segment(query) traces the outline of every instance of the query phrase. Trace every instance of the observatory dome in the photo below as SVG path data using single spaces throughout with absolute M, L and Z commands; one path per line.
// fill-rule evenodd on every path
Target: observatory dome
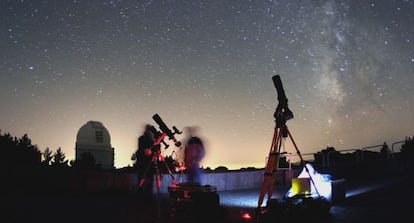
M 102 123 L 97 121 L 88 121 L 87 123 L 82 126 L 79 130 L 77 134 L 77 141 L 76 139 L 77 144 L 95 144 L 99 143 L 102 145 L 109 145 L 110 147 L 110 136 L 108 131 Z
M 109 132 L 101 122 L 97 121 L 89 121 L 82 126 L 79 130 L 77 134 L 76 141 L 76 160 L 81 159 L 83 153 L 88 153 L 92 154 L 95 160 L 96 164 L 99 164 L 102 168 L 107 169 L 114 167 L 114 148 L 112 148 L 110 141 L 110 136 Z

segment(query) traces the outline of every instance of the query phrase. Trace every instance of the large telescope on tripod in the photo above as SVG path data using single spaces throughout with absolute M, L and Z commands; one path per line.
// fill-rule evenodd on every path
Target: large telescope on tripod
M 284 143 L 283 138 L 287 138 L 289 136 L 292 142 L 301 161 L 302 166 L 305 169 L 309 176 L 310 181 L 313 185 L 317 194 L 320 198 L 320 195 L 311 176 L 304 160 L 286 124 L 286 121 L 293 118 L 293 113 L 288 107 L 288 100 L 286 97 L 281 80 L 280 75 L 276 75 L 272 77 L 278 96 L 278 104 L 275 111 L 274 116 L 276 120 L 276 125 L 270 150 L 265 169 L 264 178 L 258 202 L 258 209 L 260 209 L 266 192 L 268 196 L 268 202 L 272 197 L 272 195 L 275 184 L 276 178 L 275 174 L 278 169 L 279 159 L 282 153 L 280 151 L 282 144 Z

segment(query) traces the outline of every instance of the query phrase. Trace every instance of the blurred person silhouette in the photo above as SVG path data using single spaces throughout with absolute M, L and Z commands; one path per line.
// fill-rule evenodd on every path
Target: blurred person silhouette
M 391 152 L 387 143 L 385 142 L 384 142 L 382 147 L 380 151 L 383 157 L 384 158 L 388 158 Z
M 152 153 L 154 145 L 155 140 L 154 135 L 151 130 L 152 125 L 146 124 L 144 127 L 144 131 L 140 137 L 139 135 L 138 142 L 138 148 L 136 154 L 136 164 L 138 175 L 138 182 L 141 182 L 141 180 L 144 180 L 144 184 L 139 187 L 139 192 L 143 194 L 144 199 L 152 199 L 152 193 L 155 169 L 152 159 L 153 158 Z
M 185 142 L 184 157 L 184 163 L 188 177 L 188 182 L 200 185 L 202 184 L 202 177 L 203 171 L 200 164 L 205 155 L 205 145 L 203 140 L 197 135 L 198 127 L 187 127 L 185 128 L 188 138 Z

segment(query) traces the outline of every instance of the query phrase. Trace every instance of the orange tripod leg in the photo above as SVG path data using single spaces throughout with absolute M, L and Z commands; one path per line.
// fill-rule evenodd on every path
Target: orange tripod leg
M 273 172 L 272 174 L 270 182 L 269 180 L 268 191 L 268 200 L 271 199 L 273 192 L 276 180 L 276 173 L 279 163 L 280 153 L 278 152 L 273 156 L 275 156 L 275 160 L 273 164 Z
M 272 144 L 269 155 L 267 163 L 265 168 L 264 179 L 261 189 L 261 191 L 258 202 L 258 208 L 260 208 L 263 202 L 266 191 L 268 195 L 268 199 L 270 199 L 272 195 L 273 191 L 273 188 L 275 184 L 275 174 L 277 170 L 279 158 L 280 153 L 279 152 L 281 140 L 281 133 L 280 129 L 275 129 L 275 132 L 273 138 Z

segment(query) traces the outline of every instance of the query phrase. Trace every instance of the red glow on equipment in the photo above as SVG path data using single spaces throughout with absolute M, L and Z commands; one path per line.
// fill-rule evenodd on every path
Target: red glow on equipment
M 144 151 L 145 155 L 150 156 L 152 155 L 152 153 L 151 149 L 145 149 Z
M 175 167 L 175 171 L 177 172 L 184 171 L 187 169 L 185 168 L 187 167 L 183 166 L 179 165 L 181 166 Z
M 142 178 L 139 183 L 140 188 L 143 184 L 144 184 L 145 180 L 146 179 Z
M 158 137 L 156 141 L 155 140 L 154 145 L 159 145 L 167 134 L 163 132 L 160 137 Z
M 157 187 L 160 188 L 161 186 L 161 176 L 159 175 L 158 174 L 156 180 L 157 178 Z

